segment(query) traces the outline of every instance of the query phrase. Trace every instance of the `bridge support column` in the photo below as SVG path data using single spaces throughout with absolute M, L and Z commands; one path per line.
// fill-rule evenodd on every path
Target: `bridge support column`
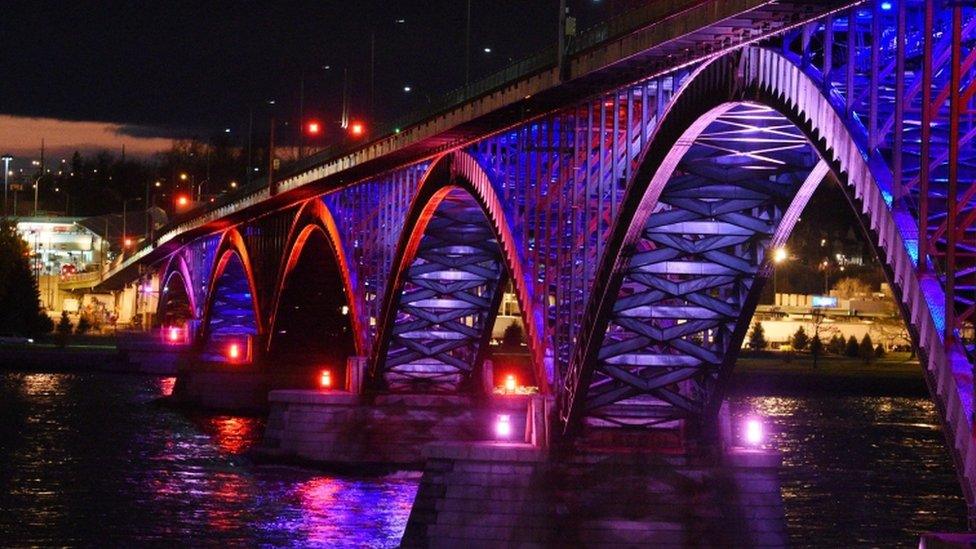
M 496 430 L 503 417 L 510 439 L 543 446 L 548 438 L 546 417 L 553 403 L 538 395 L 496 395 L 483 399 L 453 395 L 417 394 L 365 394 L 347 389 L 356 387 L 357 371 L 353 366 L 355 359 L 350 359 L 350 373 L 344 390 L 273 390 L 269 396 L 270 411 L 262 452 L 269 458 L 331 464 L 382 465 L 421 468 L 425 460 L 422 450 L 428 443 L 487 441 L 498 437 Z
M 784 546 L 788 543 L 778 475 L 780 459 L 777 453 L 731 449 L 719 463 L 694 463 L 683 457 L 657 454 L 605 454 L 547 455 L 544 451 L 525 444 L 473 443 L 431 444 L 425 451 L 427 462 L 403 541 L 404 546 L 514 545 L 603 546 Z
M 269 392 L 278 389 L 310 389 L 317 386 L 320 374 L 319 370 L 306 368 L 293 368 L 286 364 L 268 364 L 260 351 L 264 346 L 261 338 L 254 338 L 249 345 L 253 354 L 247 363 L 217 362 L 202 359 L 205 355 L 198 350 L 188 354 L 178 369 L 176 387 L 173 393 L 178 403 L 190 406 L 215 410 L 236 411 L 267 411 Z

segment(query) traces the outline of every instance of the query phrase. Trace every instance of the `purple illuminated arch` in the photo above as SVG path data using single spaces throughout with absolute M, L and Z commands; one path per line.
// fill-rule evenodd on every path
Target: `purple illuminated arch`
M 485 216 L 498 245 L 501 258 L 513 284 L 522 314 L 523 324 L 529 349 L 532 356 L 535 380 L 543 392 L 548 393 L 549 389 L 542 359 L 545 348 L 541 339 L 543 319 L 537 314 L 511 228 L 487 171 L 475 157 L 463 151 L 455 151 L 438 158 L 426 172 L 410 208 L 410 213 L 404 225 L 384 299 L 383 315 L 378 333 L 379 337 L 371 362 L 371 376 L 376 384 L 389 348 L 392 331 L 397 320 L 399 297 L 404 285 L 406 273 L 413 262 L 429 224 L 442 203 L 448 196 L 462 193 L 471 198 Z M 488 324 L 485 329 L 491 331 Z
M 202 317 L 201 339 L 205 347 L 214 334 L 214 320 L 218 317 L 219 299 L 230 283 L 235 285 L 234 292 L 240 294 L 233 299 L 244 305 L 235 305 L 235 310 L 239 312 L 243 321 L 237 323 L 241 325 L 231 329 L 232 332 L 253 335 L 264 333 L 262 318 L 260 313 L 253 273 L 249 256 L 242 235 L 235 229 L 229 229 L 222 236 L 217 248 L 216 261 L 209 279 L 206 304 Z
M 866 153 L 864 128 L 844 115 L 844 109 L 838 98 L 822 92 L 825 88 L 818 75 L 801 68 L 775 51 L 757 48 L 748 48 L 703 65 L 690 77 L 669 106 L 642 156 L 621 208 L 622 215 L 615 221 L 599 271 L 607 274 L 597 278 L 584 319 L 583 334 L 574 352 L 561 395 L 560 412 L 565 434 L 576 431 L 587 411 L 587 398 L 593 371 L 631 255 L 676 167 L 701 133 L 721 115 L 746 103 L 765 105 L 780 113 L 807 137 L 822 159 L 794 195 L 779 222 L 771 242 L 784 241 L 812 191 L 829 168 L 841 182 L 871 232 L 893 287 L 901 298 L 904 316 L 927 362 L 926 373 L 939 391 L 934 396 L 947 410 L 943 417 L 950 435 L 959 438 L 952 427 L 970 416 L 972 384 L 955 381 L 971 367 L 959 349 L 946 355 L 941 344 L 937 304 L 944 302 L 937 280 L 934 284 L 918 278 L 911 253 L 913 239 L 918 237 L 915 222 L 900 203 L 890 204 L 891 174 L 886 164 Z M 726 358 L 715 382 L 716 389 L 704 403 L 703 422 L 715 416 L 733 360 Z M 738 342 L 744 335 L 754 304 L 746 302 L 737 331 Z M 756 272 L 759 280 L 768 275 L 770 268 L 767 257 Z M 738 350 L 734 341 L 730 351 Z
M 192 320 L 198 317 L 199 311 L 197 307 L 195 295 L 193 291 L 193 283 L 188 264 L 182 254 L 177 254 L 170 258 L 163 270 L 164 275 L 161 283 L 162 295 L 157 307 L 157 322 L 166 322 L 167 317 L 174 313 L 170 310 L 174 303 L 174 298 L 178 301 L 186 300 L 186 305 L 189 314 L 187 320 Z

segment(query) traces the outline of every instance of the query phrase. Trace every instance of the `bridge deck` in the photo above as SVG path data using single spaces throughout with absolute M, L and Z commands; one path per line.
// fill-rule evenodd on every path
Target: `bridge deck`
M 350 185 L 364 178 L 460 146 L 607 89 L 669 72 L 769 37 L 830 12 L 861 2 L 849 0 L 677 0 L 670 2 L 658 2 L 615 19 L 569 45 L 565 78 L 561 78 L 554 51 L 544 52 L 518 68 L 524 72 L 504 81 L 494 75 L 469 87 L 462 100 L 396 132 L 392 131 L 358 148 L 333 155 L 314 155 L 291 173 L 279 178 L 272 187 L 259 181 L 231 200 L 194 211 L 166 226 L 152 243 L 144 246 L 106 275 L 98 290 L 118 290 L 138 276 L 138 266 L 159 260 L 189 241 L 300 200 Z

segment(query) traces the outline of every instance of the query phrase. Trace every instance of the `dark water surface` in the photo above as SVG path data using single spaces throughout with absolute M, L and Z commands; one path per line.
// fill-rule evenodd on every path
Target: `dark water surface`
M 340 477 L 304 469 L 253 465 L 242 453 L 258 441 L 264 424 L 259 419 L 228 416 L 189 418 L 152 402 L 172 390 L 173 379 L 95 374 L 6 374 L 0 375 L 0 545 L 63 545 L 110 546 L 173 543 L 180 545 L 396 546 L 402 534 L 416 490 L 417 475 L 367 478 Z
M 48 545 L 127 546 L 151 544 L 382 547 L 396 545 L 404 528 L 419 479 L 416 474 L 358 477 L 294 468 L 252 464 L 245 454 L 259 439 L 263 425 L 260 419 L 221 415 L 191 417 L 158 405 L 155 399 L 172 392 L 173 379 L 99 374 L 4 374 L 0 374 L 0 546 Z M 964 529 L 964 505 L 932 404 L 924 398 L 812 397 L 738 397 L 733 403 L 733 415 L 757 413 L 765 417 L 772 442 L 784 451 L 784 494 L 793 543 L 825 547 L 916 545 L 918 531 L 958 531 Z
M 794 546 L 843 547 L 858 546 L 890 547 L 894 546 L 917 547 L 920 533 L 929 531 L 950 532 L 966 531 L 965 504 L 934 404 L 926 397 L 833 396 L 818 395 L 802 397 L 738 397 L 731 402 L 733 416 L 755 415 L 763 418 L 770 446 L 782 451 L 784 466 L 781 476 L 783 496 L 791 540 Z

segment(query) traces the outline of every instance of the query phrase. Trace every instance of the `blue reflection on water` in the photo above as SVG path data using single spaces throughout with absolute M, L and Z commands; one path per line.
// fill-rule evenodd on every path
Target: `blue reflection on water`
M 171 380 L 95 374 L 1 374 L 0 383 L 0 539 L 11 545 L 125 545 L 149 543 L 299 546 L 334 546 L 387 547 L 399 544 L 417 487 L 418 477 L 415 473 L 364 477 L 330 475 L 302 468 L 254 465 L 246 455 L 261 437 L 263 419 L 227 415 L 188 417 L 155 404 L 156 398 L 171 391 Z

